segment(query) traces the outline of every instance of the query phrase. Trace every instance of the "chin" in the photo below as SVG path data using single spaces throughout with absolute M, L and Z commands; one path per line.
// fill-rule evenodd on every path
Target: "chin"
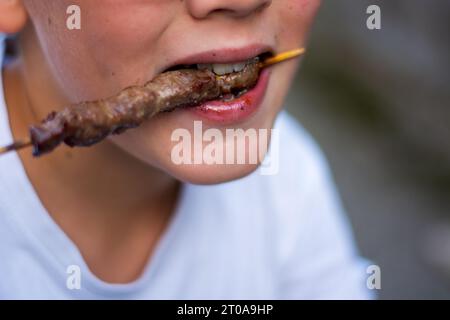
M 198 164 L 191 163 L 187 164 L 177 164 L 171 159 L 171 153 L 174 145 L 166 142 L 170 140 L 170 134 L 176 126 L 171 126 L 169 122 L 156 130 L 160 134 L 156 134 L 149 129 L 155 129 L 156 124 L 148 124 L 148 130 L 145 130 L 147 125 L 141 128 L 111 138 L 114 144 L 124 151 L 128 155 L 133 157 L 146 165 L 150 168 L 156 169 L 182 182 L 200 185 L 207 185 L 218 184 L 242 178 L 252 173 L 260 167 L 260 161 L 250 162 L 246 160 L 244 164 L 209 164 L 202 162 Z M 249 159 L 249 152 L 247 148 L 245 154 L 245 159 Z M 267 141 L 270 142 L 270 136 Z
M 207 165 L 203 164 L 201 165 L 182 165 L 168 168 L 166 172 L 178 180 L 187 183 L 199 185 L 211 185 L 223 183 L 243 178 L 249 175 L 259 168 L 258 164 L 228 165 Z
M 209 119 L 204 119 L 195 112 L 186 109 L 160 115 L 148 121 L 138 128 L 126 132 L 121 135 L 112 138 L 116 145 L 130 155 L 142 161 L 151 168 L 155 168 L 182 182 L 200 185 L 210 185 L 223 183 L 243 178 L 249 175 L 259 168 L 260 164 L 267 151 L 257 152 L 247 142 L 243 151 L 245 158 L 244 163 L 236 162 L 236 158 L 229 164 L 209 164 L 202 160 L 197 163 L 192 157 L 188 157 L 191 161 L 178 163 L 172 159 L 172 153 L 175 146 L 181 142 L 170 139 L 176 130 L 182 129 L 190 136 L 189 140 L 195 136 L 194 123 L 202 120 L 202 134 L 206 134 L 209 129 L 219 130 L 224 138 L 228 129 L 248 130 L 252 129 L 258 132 L 264 130 L 265 135 L 256 137 L 256 145 L 260 146 L 260 139 L 264 136 L 264 145 L 268 150 L 271 139 L 271 130 L 277 115 L 281 107 L 275 109 L 274 105 L 282 105 L 271 100 L 262 104 L 247 118 L 240 122 L 223 124 L 214 122 Z M 226 163 L 227 148 L 231 146 L 225 141 L 222 161 Z M 202 140 L 202 154 L 211 142 Z

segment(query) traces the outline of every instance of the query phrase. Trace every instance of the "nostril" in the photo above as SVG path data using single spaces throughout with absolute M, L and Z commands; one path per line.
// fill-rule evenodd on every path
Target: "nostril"
M 272 1 L 270 0 L 200 0 L 186 0 L 187 8 L 192 16 L 197 19 L 203 19 L 207 18 L 211 15 L 223 15 L 233 17 L 245 17 L 257 12 L 259 12 L 271 5 Z
M 263 3 L 254 11 L 259 12 L 260 12 L 267 8 L 271 6 L 272 2 L 273 1 L 267 1 Z
M 215 9 L 210 12 L 212 14 L 224 14 L 222 13 L 228 14 L 233 13 L 233 10 L 227 9 L 217 8 L 219 9 Z
M 237 10 L 228 9 L 222 8 L 217 8 L 219 9 L 215 9 L 209 12 L 209 15 L 221 15 L 233 17 L 244 17 L 249 15 L 249 11 Z

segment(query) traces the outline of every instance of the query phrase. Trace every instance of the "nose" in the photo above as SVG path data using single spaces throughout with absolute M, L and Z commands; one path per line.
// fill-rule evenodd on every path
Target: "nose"
M 197 19 L 204 19 L 208 17 L 213 14 L 221 14 L 228 15 L 234 17 L 246 17 L 267 7 L 271 4 L 272 0 L 185 0 L 189 11 L 192 16 Z

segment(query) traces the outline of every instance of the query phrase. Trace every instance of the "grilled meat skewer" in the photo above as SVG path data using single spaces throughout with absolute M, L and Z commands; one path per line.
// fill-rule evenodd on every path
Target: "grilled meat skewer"
M 161 74 L 143 86 L 130 87 L 121 91 L 118 95 L 102 100 L 81 103 L 67 107 L 58 112 L 53 112 L 40 124 L 30 127 L 30 134 L 34 156 L 39 156 L 51 151 L 63 142 L 71 147 L 78 146 L 89 146 L 99 142 L 109 135 L 121 133 L 130 128 L 135 128 L 148 119 L 161 112 L 170 111 L 176 108 L 198 105 L 203 102 L 219 98 L 223 95 L 239 90 L 251 88 L 255 85 L 258 79 L 260 68 L 257 62 L 246 66 L 243 71 L 222 76 L 215 75 L 212 71 L 191 69 L 172 71 Z
M 261 68 L 296 57 L 303 53 L 305 49 L 295 49 L 261 61 L 257 58 L 247 64 L 242 71 L 223 75 L 217 75 L 209 70 L 185 69 L 164 72 L 143 86 L 137 86 L 126 88 L 116 95 L 109 98 L 95 101 L 84 102 L 66 107 L 58 112 L 52 112 L 39 124 L 30 127 L 30 139 L 16 142 L 0 149 L 0 154 L 32 145 L 34 156 L 40 156 L 50 152 L 62 143 L 72 146 L 90 146 L 99 142 L 109 135 L 121 133 L 128 129 L 137 127 L 146 120 L 161 112 L 170 111 L 176 108 L 194 106 L 207 101 L 218 99 L 228 94 L 236 94 L 252 88 L 257 84 Z

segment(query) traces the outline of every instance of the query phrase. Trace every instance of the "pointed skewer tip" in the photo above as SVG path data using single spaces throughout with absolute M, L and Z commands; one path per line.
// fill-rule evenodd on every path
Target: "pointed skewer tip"
M 305 48 L 299 48 L 295 49 L 284 52 L 281 53 L 269 58 L 262 62 L 263 67 L 265 67 L 278 63 L 294 58 L 295 58 L 301 55 L 306 51 Z
M 301 55 L 305 52 L 305 48 L 299 48 L 281 53 L 269 58 L 262 62 L 262 67 L 266 67 L 297 57 Z M 14 142 L 9 145 L 0 148 L 0 155 L 7 153 L 11 151 L 17 151 L 26 147 L 32 146 L 31 140 L 21 140 Z
M 10 144 L 4 147 L 0 147 L 0 155 L 7 153 L 11 151 L 17 151 L 21 149 L 32 145 L 32 142 L 29 140 L 24 140 L 22 141 L 17 141 Z

